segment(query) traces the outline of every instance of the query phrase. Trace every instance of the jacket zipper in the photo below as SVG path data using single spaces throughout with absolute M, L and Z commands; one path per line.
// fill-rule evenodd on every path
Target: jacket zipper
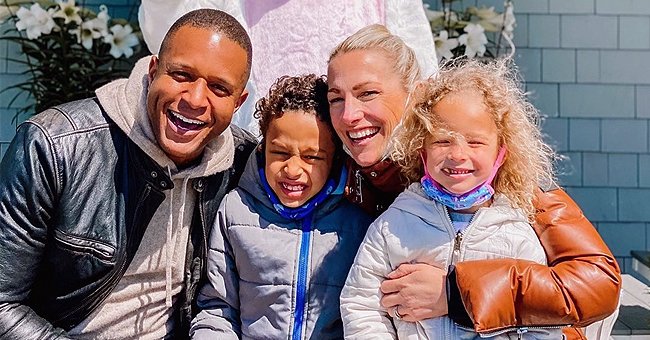
M 208 239 L 206 229 L 204 206 L 203 205 L 204 199 L 204 195 L 202 190 L 199 194 L 199 202 L 198 200 L 199 207 L 199 211 L 201 223 L 200 227 L 201 227 L 202 234 L 203 238 L 202 242 L 203 246 L 203 252 L 202 250 L 203 259 L 208 259 L 208 247 L 207 242 Z M 201 265 L 201 273 L 203 277 L 206 273 L 207 269 L 202 260 Z M 190 229 L 190 237 L 192 231 Z M 190 256 L 194 256 L 191 253 Z
M 363 203 L 363 199 L 362 188 L 363 177 L 359 169 L 358 171 L 358 168 L 355 172 L 355 179 L 356 189 L 357 203 Z
M 452 235 L 454 242 L 452 256 L 451 260 L 449 264 L 454 264 L 460 260 L 460 255 L 461 247 L 464 235 L 462 231 L 456 231 L 452 221 L 447 207 L 442 207 L 446 216 L 450 232 Z M 476 211 L 471 218 L 468 223 L 464 231 L 467 232 L 472 226 L 478 213 L 478 211 Z M 455 235 L 452 233 L 455 232 Z
M 461 243 L 463 239 L 463 234 L 461 231 L 457 231 L 455 236 L 454 239 L 454 243 L 452 260 L 452 264 L 456 263 L 460 256 L 460 251 Z
M 76 244 L 72 242 L 65 239 L 65 237 L 70 238 L 79 238 L 77 237 L 68 235 L 61 231 L 55 231 L 55 238 L 60 242 L 66 245 L 73 250 L 78 252 L 89 253 L 104 261 L 109 262 L 113 259 L 113 253 L 106 249 L 100 249 L 96 247 L 87 246 Z
M 293 329 L 292 336 L 292 340 L 300 340 L 302 335 L 304 319 L 305 308 L 307 289 L 307 272 L 309 261 L 309 248 L 311 232 L 312 215 L 310 212 L 302 221 L 302 231 L 300 248 L 299 253 L 298 269 L 296 295 L 296 306 Z
M 494 337 L 505 333 L 512 332 L 516 331 L 518 335 L 518 339 L 523 339 L 523 334 L 527 333 L 529 330 L 542 329 L 560 329 L 564 328 L 571 327 L 571 325 L 558 325 L 556 326 L 528 326 L 510 327 L 491 332 L 483 332 L 479 334 L 481 338 L 485 338 Z

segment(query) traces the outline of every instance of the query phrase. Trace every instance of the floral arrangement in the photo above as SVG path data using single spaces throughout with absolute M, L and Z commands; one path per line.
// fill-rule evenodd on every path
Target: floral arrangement
M 425 12 L 430 23 L 434 38 L 436 51 L 439 61 L 464 56 L 469 58 L 482 57 L 494 58 L 503 53 L 513 54 L 515 48 L 512 41 L 514 28 L 516 24 L 513 2 L 509 0 L 504 1 L 504 11 L 500 13 L 495 11 L 494 7 L 478 7 L 474 6 L 462 7 L 462 0 L 442 0 L 439 7 L 442 11 L 432 10 L 425 3 Z
M 140 51 L 140 32 L 124 19 L 114 19 L 110 17 L 106 5 L 99 6 L 98 12 L 76 5 L 74 0 L 39 1 L 11 0 L 0 0 L 0 23 L 7 22 L 8 28 L 0 38 L 20 45 L 24 58 L 15 57 L 7 59 L 25 66 L 24 74 L 28 80 L 1 90 L 19 89 L 18 93 L 12 98 L 10 105 L 22 94 L 26 93 L 33 98 L 33 102 L 25 101 L 27 105 L 19 110 L 18 114 L 25 113 L 34 114 L 57 104 L 83 98 L 92 97 L 96 88 L 114 79 L 126 76 L 137 58 L 136 53 Z

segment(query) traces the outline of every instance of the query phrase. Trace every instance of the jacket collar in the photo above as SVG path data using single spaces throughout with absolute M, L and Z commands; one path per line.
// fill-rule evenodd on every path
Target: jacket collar
M 281 215 L 274 206 L 274 203 L 264 187 L 265 179 L 261 178 L 259 169 L 264 166 L 263 153 L 257 149 L 250 156 L 243 174 L 239 182 L 239 188 L 245 191 L 251 195 L 266 208 Z M 341 175 L 336 178 L 332 178 L 332 186 L 330 193 L 323 195 L 325 196 L 315 209 L 320 213 L 326 213 L 332 210 L 342 199 L 343 189 L 347 179 L 347 169 L 344 168 L 336 171 Z M 283 216 L 288 219 L 294 219 L 290 216 Z M 326 188 L 321 190 L 327 190 Z

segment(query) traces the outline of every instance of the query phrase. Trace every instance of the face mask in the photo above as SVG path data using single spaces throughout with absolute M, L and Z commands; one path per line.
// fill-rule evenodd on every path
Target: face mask
M 421 155 L 423 162 L 425 175 L 422 177 L 421 182 L 424 192 L 432 199 L 454 210 L 464 210 L 485 203 L 493 196 L 494 192 L 491 183 L 503 161 L 505 154 L 505 147 L 501 147 L 498 155 L 493 166 L 492 172 L 487 180 L 475 188 L 463 194 L 455 194 L 448 191 L 437 183 L 430 175 L 426 166 L 426 160 L 423 152 Z

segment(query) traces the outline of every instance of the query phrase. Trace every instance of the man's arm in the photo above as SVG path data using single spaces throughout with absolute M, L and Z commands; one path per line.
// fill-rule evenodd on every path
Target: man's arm
M 16 339 L 60 339 L 67 338 L 64 331 L 55 327 L 48 321 L 37 315 L 29 306 L 25 305 L 38 272 L 46 243 L 48 224 L 52 222 L 56 195 L 58 191 L 56 164 L 54 160 L 52 146 L 43 130 L 36 124 L 26 123 L 19 128 L 0 165 L 0 274 L 0 338 Z

